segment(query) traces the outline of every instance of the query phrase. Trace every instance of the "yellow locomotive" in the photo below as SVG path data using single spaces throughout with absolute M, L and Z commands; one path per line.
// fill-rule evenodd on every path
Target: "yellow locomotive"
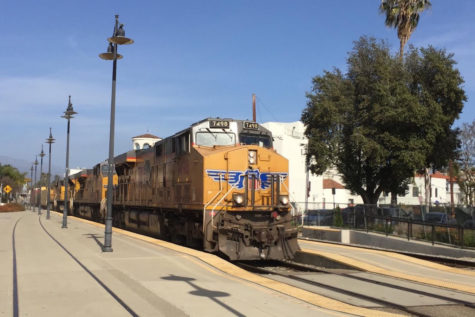
M 255 122 L 229 119 L 208 118 L 158 142 L 151 148 L 131 151 L 115 157 L 113 220 L 115 226 L 149 234 L 190 246 L 201 247 L 206 251 L 224 254 L 231 260 L 274 259 L 292 258 L 297 249 L 297 227 L 293 224 L 292 209 L 289 199 L 288 161 L 273 150 L 271 132 Z M 73 214 L 99 221 L 105 221 L 105 201 L 107 186 L 107 162 L 103 162 L 90 170 L 85 170 L 70 177 Z

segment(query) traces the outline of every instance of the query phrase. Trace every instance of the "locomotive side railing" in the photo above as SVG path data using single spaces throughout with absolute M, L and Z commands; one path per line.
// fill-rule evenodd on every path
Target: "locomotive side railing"
M 206 203 L 203 209 L 203 233 L 205 233 L 205 229 L 206 223 L 205 221 L 206 217 L 206 212 L 207 208 L 219 195 L 222 191 L 222 182 L 221 173 L 219 173 L 219 190 L 208 203 Z

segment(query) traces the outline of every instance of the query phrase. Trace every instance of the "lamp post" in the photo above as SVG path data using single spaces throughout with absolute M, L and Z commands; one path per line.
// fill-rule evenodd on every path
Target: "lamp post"
M 40 198 L 38 204 L 38 214 L 41 215 L 41 182 L 42 174 L 43 162 L 43 158 L 45 155 L 44 151 L 43 150 L 43 146 L 42 144 L 42 149 L 40 154 L 39 155 L 41 159 L 40 160 L 40 176 L 39 180 L 40 184 Z
M 35 181 L 34 179 L 34 185 L 36 185 L 37 181 L 37 167 L 38 163 L 37 156 L 35 157 L 34 168 L 34 173 L 35 173 L 34 177 Z M 35 201 L 34 202 L 34 206 L 36 206 L 37 194 L 35 189 L 35 193 L 34 197 Z M 35 207 L 34 210 L 35 212 Z
M 51 127 L 50 129 L 50 134 L 48 139 L 46 139 L 46 143 L 49 144 L 49 163 L 48 167 L 47 184 L 47 210 L 46 219 L 50 219 L 50 187 L 51 167 L 51 146 L 54 142 L 55 140 L 52 135 L 51 131 Z
M 77 112 L 74 111 L 71 101 L 71 96 L 69 96 L 68 106 L 63 116 L 60 117 L 67 119 L 67 136 L 66 159 L 66 163 L 65 178 L 64 183 L 65 181 L 65 199 L 64 204 L 63 217 L 62 228 L 67 228 L 68 202 L 69 204 L 68 197 L 68 193 L 69 171 L 69 147 L 70 125 L 70 121 Z
M 31 169 L 31 184 L 30 201 L 30 210 L 31 208 L 33 212 L 34 210 L 34 205 L 33 196 L 34 198 L 33 191 L 33 171 L 34 169 L 32 164 L 30 171 Z
M 108 174 L 107 197 L 106 196 L 107 204 L 107 208 L 105 224 L 105 236 L 103 248 L 103 252 L 112 252 L 113 250 L 111 245 L 112 233 L 112 210 L 113 188 L 113 172 L 115 168 L 114 165 L 114 140 L 115 118 L 115 105 L 116 85 L 116 81 L 117 59 L 121 59 L 123 56 L 117 53 L 117 49 L 118 45 L 131 44 L 134 42 L 132 39 L 125 37 L 125 31 L 122 24 L 119 24 L 118 15 L 115 15 L 115 24 L 112 37 L 108 38 L 109 45 L 106 53 L 99 54 L 100 59 L 113 60 L 112 83 L 111 103 L 110 124 L 109 153 L 108 164 Z

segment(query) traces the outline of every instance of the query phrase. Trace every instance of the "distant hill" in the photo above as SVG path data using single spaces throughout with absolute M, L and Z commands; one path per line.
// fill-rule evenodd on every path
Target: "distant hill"
M 3 166 L 8 164 L 16 168 L 21 172 L 25 172 L 27 173 L 27 177 L 29 177 L 31 172 L 30 170 L 32 165 L 32 162 L 20 159 L 13 158 L 6 156 L 0 156 L 0 162 Z M 64 174 L 64 170 L 63 168 L 59 168 L 56 166 L 52 166 L 51 169 L 51 173 L 53 176 L 56 175 L 62 175 Z M 43 173 L 47 172 L 47 166 L 48 162 L 43 161 Z M 38 176 L 39 174 L 39 165 L 38 167 Z

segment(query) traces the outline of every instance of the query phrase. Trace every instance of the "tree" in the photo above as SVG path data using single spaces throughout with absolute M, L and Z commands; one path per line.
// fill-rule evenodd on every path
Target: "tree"
M 458 183 L 464 195 L 464 202 L 470 206 L 474 206 L 475 186 L 475 120 L 473 120 L 471 124 L 464 123 L 461 130 L 459 137 L 461 145 L 458 162 L 459 170 Z
M 439 50 L 430 46 L 419 50 L 412 47 L 406 58 L 406 66 L 412 75 L 412 79 L 410 85 L 412 94 L 416 95 L 420 104 L 429 109 L 431 115 L 430 120 L 424 128 L 424 133 L 434 145 L 427 155 L 423 166 L 418 169 L 425 175 L 425 203 L 427 211 L 430 204 L 430 170 L 442 169 L 447 167 L 449 161 L 457 159 L 457 150 L 459 146 L 458 136 L 459 130 L 451 128 L 463 108 L 463 102 L 467 100 L 462 86 L 464 82 L 459 72 L 455 67 L 456 63 L 452 54 L 447 54 L 445 50 Z
M 400 41 L 400 50 L 399 55 L 401 60 L 403 58 L 404 48 L 414 30 L 417 26 L 419 21 L 420 13 L 425 10 L 431 7 L 431 4 L 429 0 L 382 0 L 379 8 L 381 13 L 385 14 L 386 16 L 385 24 L 390 27 L 393 27 L 397 29 L 397 34 Z
M 8 185 L 12 188 L 12 193 L 15 193 L 20 191 L 22 187 L 25 182 L 25 177 L 26 173 L 21 173 L 14 167 L 10 165 L 4 165 L 0 164 L 0 182 L 2 185 L 2 187 Z
M 460 86 L 461 82 L 457 70 L 452 72 L 453 76 L 439 78 L 435 74 L 437 84 L 442 90 L 436 89 L 429 84 L 433 69 L 415 66 L 429 64 L 427 60 L 435 54 L 441 58 L 452 59 L 443 52 L 430 48 L 426 50 L 411 49 L 411 57 L 405 64 L 396 56 L 392 56 L 386 42 L 362 37 L 355 45 L 347 60 L 348 70 L 346 74 L 337 69 L 331 72 L 325 70 L 324 75 L 313 77 L 313 92 L 307 94 L 307 106 L 302 113 L 302 120 L 306 127 L 305 133 L 309 140 L 307 158 L 312 173 L 321 174 L 330 167 L 336 167 L 346 184 L 346 188 L 361 196 L 365 204 L 376 204 L 382 191 L 403 193 L 415 171 L 426 164 L 437 145 L 437 140 L 444 137 L 444 130 L 450 121 L 444 113 L 460 113 L 465 96 Z M 447 100 L 453 100 L 454 108 L 445 109 Z M 428 73 L 417 75 L 416 71 Z M 446 61 L 445 65 L 454 65 Z

